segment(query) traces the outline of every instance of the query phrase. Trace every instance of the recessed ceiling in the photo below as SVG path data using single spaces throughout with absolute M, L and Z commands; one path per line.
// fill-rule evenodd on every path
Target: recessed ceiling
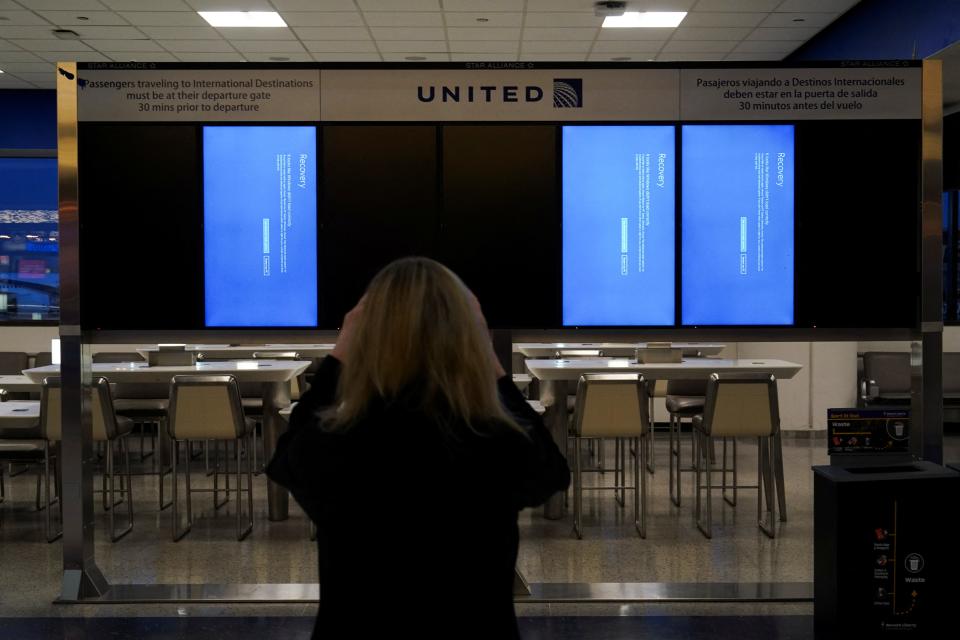
M 960 112 L 960 41 L 931 56 L 930 59 L 938 59 L 943 61 L 943 102 L 945 115 Z
M 59 60 L 137 62 L 348 61 L 366 62 L 419 60 L 436 61 L 737 61 L 782 59 L 857 3 L 853 0 L 628 0 L 628 10 L 689 11 L 679 28 L 641 29 L 600 29 L 603 18 L 594 15 L 594 0 L 0 0 L 0 83 L 0 88 L 54 88 L 55 80 L 51 63 Z M 280 28 L 211 28 L 196 11 L 278 11 L 288 26 Z M 57 28 L 77 32 L 79 39 L 60 39 L 52 33 Z

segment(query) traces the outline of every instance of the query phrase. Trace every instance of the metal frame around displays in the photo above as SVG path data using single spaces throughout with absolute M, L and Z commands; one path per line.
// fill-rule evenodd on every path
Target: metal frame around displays
M 60 61 L 57 65 L 57 109 L 59 213 L 60 226 L 62 423 L 63 579 L 59 603 L 178 602 L 315 602 L 319 596 L 319 586 L 297 584 L 167 585 L 109 584 L 96 564 L 94 551 L 93 454 L 89 393 L 91 380 L 90 341 L 100 341 L 95 334 L 81 332 L 79 217 L 77 63 Z M 929 59 L 923 62 L 922 120 L 921 325 L 911 349 L 914 426 L 911 442 L 914 454 L 925 459 L 941 463 L 943 446 L 941 357 L 942 341 L 941 207 L 942 165 L 942 62 Z M 531 583 L 526 594 L 519 588 L 516 603 L 655 602 L 812 602 L 812 583 Z M 848 339 L 850 334 L 840 331 L 835 335 L 817 334 L 820 339 Z M 784 339 L 780 332 L 768 339 Z

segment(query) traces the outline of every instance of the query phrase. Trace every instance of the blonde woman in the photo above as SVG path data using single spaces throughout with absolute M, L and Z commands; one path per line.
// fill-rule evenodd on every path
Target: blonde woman
M 567 464 L 538 415 L 531 410 L 495 357 L 479 303 L 454 273 L 427 258 L 405 258 L 388 265 L 373 279 L 360 303 L 346 315 L 334 352 L 322 362 L 313 385 L 292 413 L 289 431 L 281 439 L 267 472 L 271 478 L 288 488 L 317 526 L 321 597 L 314 638 L 484 638 L 502 640 L 519 637 L 512 599 L 512 586 L 518 543 L 517 513 L 524 507 L 538 505 L 570 483 Z

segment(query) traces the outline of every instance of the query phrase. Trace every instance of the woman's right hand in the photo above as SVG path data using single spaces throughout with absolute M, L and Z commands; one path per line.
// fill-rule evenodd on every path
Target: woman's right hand
M 362 314 L 365 302 L 366 296 L 364 295 L 353 308 L 345 316 L 334 349 L 330 354 L 342 363 L 346 362 L 347 358 L 349 357 L 357 323 Z

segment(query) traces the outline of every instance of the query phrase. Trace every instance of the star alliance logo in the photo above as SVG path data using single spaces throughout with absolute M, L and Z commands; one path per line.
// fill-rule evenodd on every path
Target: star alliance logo
M 558 78 L 554 80 L 553 88 L 554 108 L 581 108 L 583 105 L 582 88 L 583 81 L 579 78 L 575 79 L 569 78 Z

